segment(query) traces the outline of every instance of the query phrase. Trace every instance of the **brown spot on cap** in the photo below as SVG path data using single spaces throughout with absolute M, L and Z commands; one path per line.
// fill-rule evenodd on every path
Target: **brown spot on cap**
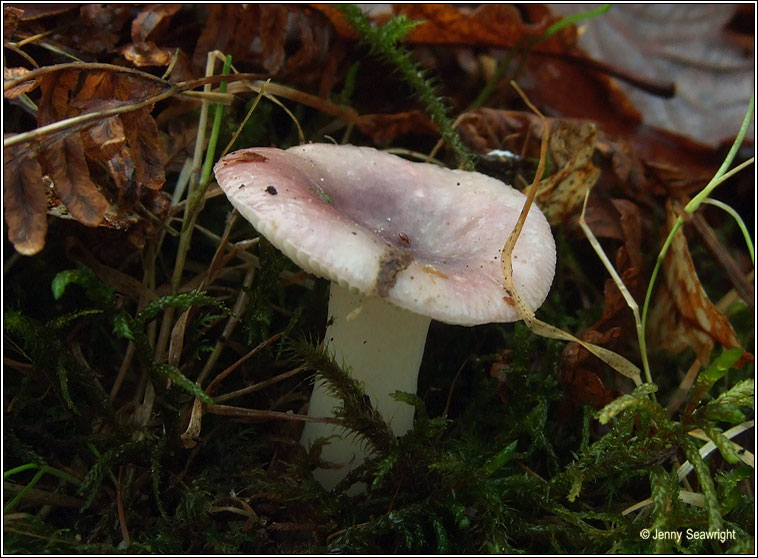
M 409 266 L 414 259 L 411 253 L 389 246 L 379 263 L 379 271 L 377 275 L 376 286 L 377 294 L 382 297 L 386 297 L 397 281 L 397 275 Z
M 242 163 L 247 163 L 251 162 L 256 163 L 262 163 L 267 162 L 268 158 L 256 152 L 248 150 L 239 150 L 223 158 L 221 161 L 224 165 Z

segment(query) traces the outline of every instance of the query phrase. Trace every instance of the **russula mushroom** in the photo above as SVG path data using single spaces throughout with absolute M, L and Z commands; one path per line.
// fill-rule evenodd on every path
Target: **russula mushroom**
M 368 147 L 310 143 L 285 150 L 273 148 L 244 149 L 225 156 L 215 165 L 215 177 L 230 201 L 258 232 L 306 271 L 331 280 L 328 324 L 325 341 L 331 352 L 362 383 L 373 404 L 399 436 L 412 426 L 414 408 L 390 397 L 394 391 L 416 392 L 418 372 L 430 319 L 462 325 L 517 321 L 519 316 L 505 289 L 500 262 L 502 249 L 526 200 L 520 192 L 493 178 L 478 173 L 447 169 L 425 163 L 417 163 Z M 550 227 L 541 212 L 533 206 L 513 252 L 514 283 L 527 304 L 534 310 L 542 304 L 552 283 L 556 254 Z M 311 421 L 305 425 L 302 441 L 307 448 L 318 438 L 335 436 L 322 452 L 323 460 L 356 466 L 366 457 L 358 440 L 340 437 L 341 428 Z M 337 403 L 316 383 L 308 410 L 311 416 L 330 416 Z M 314 474 L 325 487 L 332 488 L 348 471 L 344 469 L 320 469 Z

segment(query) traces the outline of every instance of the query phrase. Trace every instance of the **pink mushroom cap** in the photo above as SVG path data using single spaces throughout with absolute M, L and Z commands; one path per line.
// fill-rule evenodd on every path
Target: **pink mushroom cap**
M 396 306 L 449 324 L 471 325 L 519 320 L 518 314 L 505 289 L 501 264 L 501 251 L 518 218 L 526 196 L 502 182 L 480 173 L 446 169 L 432 164 L 412 162 L 373 148 L 327 144 L 307 144 L 284 150 L 273 148 L 254 148 L 237 151 L 222 158 L 213 168 L 219 184 L 235 208 L 268 240 L 303 269 L 365 295 L 381 297 Z M 513 271 L 516 288 L 532 310 L 543 304 L 553 280 L 556 258 L 555 243 L 548 223 L 538 208 L 532 206 L 513 253 Z

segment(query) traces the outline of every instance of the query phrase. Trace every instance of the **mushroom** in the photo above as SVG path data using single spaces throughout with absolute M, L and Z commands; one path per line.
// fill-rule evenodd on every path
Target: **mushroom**
M 284 150 L 273 148 L 244 149 L 223 157 L 214 167 L 216 179 L 231 202 L 256 230 L 303 269 L 331 281 L 326 346 L 363 386 L 367 395 L 398 437 L 412 427 L 414 407 L 397 401 L 390 394 L 396 391 L 416 393 L 418 372 L 431 318 L 448 324 L 471 325 L 519 320 L 518 314 L 505 289 L 500 259 L 503 245 L 513 229 L 526 197 L 500 181 L 479 173 L 446 169 L 432 164 L 412 162 L 372 148 L 329 144 L 307 144 Z M 521 295 L 532 309 L 539 307 L 547 296 L 554 274 L 556 254 L 550 227 L 540 210 L 532 208 L 513 252 L 513 277 Z M 313 474 L 328 490 L 365 459 L 365 451 L 355 437 L 341 437 L 344 430 L 327 423 L 306 422 L 301 442 L 308 448 L 318 438 L 333 437 L 322 451 L 322 459 L 349 466 L 340 469 L 319 469 Z M 309 416 L 331 416 L 337 403 L 317 381 L 310 401 Z

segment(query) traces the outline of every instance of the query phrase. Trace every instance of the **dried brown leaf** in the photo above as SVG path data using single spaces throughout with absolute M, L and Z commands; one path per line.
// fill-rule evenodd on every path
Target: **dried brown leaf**
M 658 290 L 649 315 L 649 322 L 651 326 L 651 337 L 669 352 L 676 353 L 691 347 L 701 362 L 708 362 L 715 342 L 719 343 L 726 348 L 742 347 L 728 320 L 709 299 L 701 284 L 693 263 L 684 233 L 681 228 L 674 236 L 663 264 L 663 274 L 664 282 Z M 668 231 L 672 228 L 678 214 L 670 200 L 667 204 L 667 219 Z
M 44 170 L 52 179 L 55 193 L 65 205 L 71 215 L 80 222 L 88 226 L 96 226 L 101 223 L 108 207 L 108 202 L 91 179 L 85 158 L 83 144 L 79 135 L 70 135 L 60 142 L 53 144 L 41 154 Z
M 105 163 L 117 187 L 124 188 L 134 180 L 140 185 L 152 189 L 160 189 L 165 181 L 165 174 L 163 166 L 163 148 L 157 126 L 150 113 L 150 106 L 138 110 L 98 121 L 83 132 L 73 129 L 68 137 L 81 136 L 87 157 Z M 161 84 L 126 74 L 105 70 L 87 72 L 82 80 L 79 71 L 63 71 L 45 75 L 41 85 L 42 95 L 38 117 L 41 125 L 83 113 L 92 113 L 148 98 L 161 90 Z M 125 209 L 131 208 L 140 195 L 136 191 L 131 193 L 119 192 L 119 205 L 126 203 Z M 78 219 L 76 211 L 71 211 L 72 216 Z
M 247 54 L 249 56 L 256 52 L 253 45 L 249 45 L 249 50 L 254 52 L 248 53 L 248 48 L 242 42 L 238 29 L 243 28 L 248 30 L 246 34 L 248 38 L 256 36 L 258 27 L 258 9 L 253 6 L 214 4 L 209 7 L 204 27 L 197 41 L 192 60 L 194 66 L 200 68 L 204 67 L 207 55 L 211 51 L 218 50 L 232 55 L 233 59 L 237 63 Z
M 523 21 L 521 14 L 514 6 L 503 4 L 484 4 L 469 14 L 459 7 L 448 4 L 400 4 L 395 7 L 398 12 L 404 14 L 411 19 L 421 19 L 425 22 L 412 30 L 407 38 L 409 42 L 437 44 L 453 44 L 473 46 L 486 46 L 500 48 L 510 48 L 529 38 L 536 38 L 546 31 L 549 26 L 560 18 L 550 15 L 549 11 L 545 11 L 537 24 L 529 24 Z M 572 43 L 576 35 L 576 29 L 569 27 L 552 38 L 550 42 L 541 44 L 541 49 L 548 50 L 555 48 L 564 49 L 566 44 Z
M 7 43 L 11 38 L 16 29 L 23 14 L 23 10 L 16 7 L 7 6 L 3 6 L 3 35 L 4 43 Z
M 581 124 L 564 121 L 558 121 L 552 129 L 550 140 L 550 153 L 557 168 L 556 172 L 541 181 L 536 197 L 536 202 L 552 226 L 565 222 L 571 217 L 577 214 L 583 202 L 586 192 L 593 187 L 600 174 L 600 170 L 594 166 L 592 161 L 598 129 L 593 123 L 586 122 Z
M 179 12 L 182 8 L 182 4 L 154 4 L 143 8 L 132 22 L 131 31 L 131 35 L 133 43 L 142 43 L 148 41 L 153 41 L 160 37 L 170 26 L 172 16 Z
M 640 273 L 643 265 L 642 242 L 642 217 L 638 206 L 629 200 L 613 199 L 608 203 L 602 203 L 592 206 L 592 211 L 588 210 L 585 220 L 597 238 L 613 238 L 622 242 L 616 251 L 614 265 L 624 284 L 635 299 L 639 299 L 641 295 Z M 605 280 L 603 313 L 598 321 L 589 328 L 590 331 L 604 331 L 613 327 L 621 327 L 624 336 L 635 337 L 635 332 L 627 302 L 612 278 Z
M 628 259 L 628 266 L 637 270 L 641 269 L 643 262 L 643 256 L 641 248 L 642 238 L 642 217 L 639 208 L 634 202 L 623 199 L 612 199 L 611 202 L 619 215 L 619 221 L 623 235 L 624 243 L 622 247 L 625 251 L 617 253 L 616 269 L 622 269 L 626 271 L 627 266 L 622 260 L 625 255 Z
M 154 119 L 150 115 L 150 108 L 145 108 L 122 115 L 131 157 L 135 167 L 135 175 L 138 183 L 150 189 L 156 190 L 161 188 L 165 181 L 165 174 L 163 162 L 163 148 L 159 131 Z
M 742 347 L 729 321 L 710 300 L 702 286 L 690 255 L 684 232 L 680 229 L 674 236 L 666 258 L 663 263 L 663 268 L 665 283 L 684 324 L 694 329 L 699 329 L 726 348 Z M 671 230 L 677 217 L 673 202 L 668 201 L 667 206 L 667 230 Z
M 288 4 L 212 4 L 192 57 L 195 68 L 204 67 L 207 54 L 216 49 L 231 55 L 236 64 L 251 64 L 279 78 L 298 83 L 308 83 L 321 82 L 320 93 L 326 94 L 335 80 L 334 62 L 342 56 L 340 48 L 333 48 L 331 26 L 326 18 L 308 6 Z
M 560 370 L 558 377 L 571 403 L 575 406 L 589 404 L 596 408 L 600 408 L 616 397 L 606 388 L 601 376 L 602 371 L 598 369 L 598 360 L 590 357 L 589 351 L 576 342 L 569 342 L 562 353 Z M 593 326 L 584 332 L 581 337 L 584 342 L 603 347 L 612 346 L 622 337 L 622 327 L 610 327 L 601 332 Z M 613 378 L 617 378 L 614 374 Z
M 541 128 L 541 121 L 536 115 L 526 112 L 510 111 L 487 108 L 482 108 L 463 114 L 458 129 L 464 142 L 477 154 L 484 155 L 495 149 L 508 150 L 517 154 L 524 154 L 524 146 L 526 138 L 531 134 L 530 129 L 535 126 Z M 533 154 L 539 156 L 539 144 Z M 547 119 L 551 129 L 554 125 L 551 119 Z
M 134 180 L 135 167 L 126 147 L 120 151 L 116 153 L 105 162 L 110 175 L 118 189 L 118 208 L 127 209 L 133 207 L 138 198 L 139 193 Z
M 88 128 L 82 135 L 86 156 L 97 161 L 107 161 L 124 149 L 126 138 L 123 125 L 121 119 L 117 116 L 104 118 Z
M 640 273 L 642 264 L 642 219 L 638 206 L 629 200 L 614 199 L 607 201 L 599 200 L 597 196 L 593 196 L 594 204 L 587 209 L 584 219 L 597 238 L 610 238 L 622 242 L 616 251 L 614 266 L 622 281 L 634 298 L 638 299 L 641 295 Z M 571 343 L 564 349 L 560 377 L 572 402 L 576 405 L 586 403 L 601 406 L 613 399 L 611 392 L 605 389 L 601 376 L 594 371 L 596 360 L 588 359 L 589 353 L 576 343 Z M 609 278 L 605 282 L 604 288 L 603 311 L 600 319 L 582 334 L 582 340 L 603 345 L 635 338 L 636 334 L 635 325 L 626 300 L 613 280 Z
M 262 45 L 262 63 L 264 68 L 269 72 L 273 74 L 277 74 L 283 66 L 286 57 L 285 52 L 285 45 L 287 34 L 287 25 L 289 18 L 288 10 L 284 6 L 267 4 L 259 6 L 259 29 L 265 29 L 266 33 L 261 33 L 260 37 Z
M 691 348 L 700 362 L 710 362 L 710 358 L 714 345 L 714 341 L 707 333 L 691 324 L 679 311 L 676 305 L 675 298 L 664 283 L 656 291 L 655 296 L 648 315 L 650 337 L 653 343 L 671 354 L 677 354 Z
M 561 384 L 568 399 L 575 408 L 584 405 L 589 405 L 596 409 L 600 409 L 615 399 L 614 394 L 605 386 L 603 382 L 597 374 L 580 366 L 573 367 L 565 367 L 561 369 L 560 378 Z
M 432 4 L 408 3 L 394 5 L 393 10 L 396 14 L 400 13 L 412 20 L 423 20 L 423 22 L 409 32 L 402 40 L 412 43 L 459 45 L 500 48 L 511 48 L 529 39 L 535 39 L 541 35 L 555 22 L 560 18 L 552 15 L 549 10 L 539 7 L 520 11 L 514 6 L 503 4 L 484 4 L 472 11 L 469 7 L 446 4 Z M 316 4 L 313 6 L 328 17 L 341 37 L 352 39 L 358 38 L 340 11 L 328 4 Z M 576 39 L 576 28 L 567 27 L 547 41 L 540 43 L 540 49 L 547 51 L 564 50 L 568 44 L 573 44 Z M 379 25 L 387 20 L 388 16 L 381 15 L 376 18 Z M 533 23 L 524 21 L 522 14 L 526 14 Z
M 18 252 L 24 255 L 34 255 L 43 248 L 47 228 L 46 209 L 46 198 L 42 176 L 42 170 L 38 162 L 33 157 L 15 156 L 6 149 L 4 155 L 4 176 L 3 193 L 5 216 L 8 227 L 8 238 Z
M 72 107 L 81 110 L 85 109 L 90 101 L 95 100 L 110 100 L 114 97 L 115 91 L 115 86 L 114 82 L 118 81 L 119 77 L 111 71 L 91 71 L 86 73 L 83 83 L 78 88 L 71 102 Z
M 77 84 L 80 72 L 76 70 L 68 70 L 44 74 L 39 79 L 40 89 L 42 94 L 39 103 L 37 118 L 40 127 L 62 119 L 70 115 L 71 111 L 70 101 L 73 96 L 73 91 Z
M 133 15 L 134 7 L 127 4 L 85 4 L 80 10 L 79 25 L 71 32 L 70 37 L 64 36 L 60 38 L 72 43 L 79 49 L 85 52 L 95 54 L 106 53 L 112 50 L 120 41 L 124 27 Z
M 591 197 L 585 212 L 585 221 L 593 233 L 598 238 L 606 238 L 620 241 L 624 241 L 624 235 L 618 219 L 618 215 L 607 203 L 603 203 L 599 200 Z
M 411 133 L 433 135 L 437 133 L 437 128 L 427 115 L 418 110 L 393 114 L 368 114 L 358 117 L 357 126 L 364 133 L 370 136 L 375 144 L 382 145 L 388 145 L 399 135 Z
M 129 44 L 120 48 L 119 51 L 124 57 L 138 67 L 153 66 L 157 66 L 161 67 L 169 65 L 174 55 L 174 49 L 161 47 L 150 41 Z

